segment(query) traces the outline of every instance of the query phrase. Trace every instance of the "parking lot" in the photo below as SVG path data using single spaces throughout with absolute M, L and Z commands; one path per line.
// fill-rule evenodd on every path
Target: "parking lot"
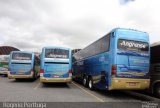
M 0 76 L 0 98 L 0 102 L 43 102 L 129 102 L 148 101 L 135 96 L 129 95 L 120 91 L 99 91 L 101 90 L 92 91 L 87 88 L 84 87 L 80 84 L 76 82 L 74 82 L 67 84 L 57 84 L 59 83 L 51 84 L 41 84 L 39 81 L 39 79 L 32 81 L 34 80 L 23 80 L 17 81 L 13 79 L 9 79 L 6 77 Z

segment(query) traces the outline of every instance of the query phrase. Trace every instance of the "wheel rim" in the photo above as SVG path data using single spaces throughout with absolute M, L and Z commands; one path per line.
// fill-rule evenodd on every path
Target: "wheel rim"
M 89 84 L 89 88 L 92 88 L 92 81 L 90 79 Z
M 83 79 L 83 84 L 86 85 L 86 78 Z

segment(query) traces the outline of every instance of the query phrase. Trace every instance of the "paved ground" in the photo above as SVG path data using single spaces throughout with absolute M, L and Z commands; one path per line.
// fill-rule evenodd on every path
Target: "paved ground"
M 146 100 L 126 94 L 120 91 L 113 91 L 109 92 L 105 91 L 92 91 L 87 88 L 83 87 L 82 85 L 75 82 L 73 82 L 69 84 L 50 84 L 44 85 L 39 82 L 39 79 L 35 80 L 36 81 L 29 80 L 25 80 L 17 81 L 13 79 L 9 79 L 5 77 L 0 76 L 0 102 L 135 102 L 146 101 Z

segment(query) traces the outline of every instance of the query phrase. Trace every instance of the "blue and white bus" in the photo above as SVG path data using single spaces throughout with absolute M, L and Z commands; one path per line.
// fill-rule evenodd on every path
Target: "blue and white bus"
M 41 56 L 40 77 L 40 81 L 43 83 L 53 83 L 55 82 L 60 83 L 64 82 L 63 83 L 71 82 L 71 78 L 72 72 L 71 74 L 72 64 L 72 58 L 71 49 L 67 48 L 59 47 L 44 47 L 42 50 Z
M 38 77 L 40 74 L 40 57 L 35 55 L 36 54 L 32 52 L 20 51 L 12 51 L 10 55 L 9 65 L 10 71 L 8 75 L 8 78 L 13 79 L 17 79 L 15 80 L 20 79 L 29 78 L 33 78 L 33 79 Z
M 149 38 L 148 33 L 130 29 L 119 28 L 115 28 L 117 29 L 114 29 L 109 33 L 91 44 L 73 55 L 73 79 L 76 80 L 83 82 L 83 85 L 88 87 L 91 89 L 96 88 L 106 90 L 124 90 L 122 89 L 131 90 L 145 89 L 149 88 L 150 81 L 148 73 L 149 72 L 150 50 L 149 42 Z

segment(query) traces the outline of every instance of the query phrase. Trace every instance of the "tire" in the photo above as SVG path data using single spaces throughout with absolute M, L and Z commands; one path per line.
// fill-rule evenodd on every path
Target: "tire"
M 83 83 L 84 87 L 88 87 L 88 81 L 87 76 L 84 76 L 83 79 Z
M 37 75 L 36 70 L 34 70 L 33 79 L 37 79 Z
M 155 93 L 154 93 L 156 97 L 160 98 L 160 84 L 157 84 L 155 87 Z
M 76 76 L 72 75 L 72 80 L 75 81 L 75 77 Z
M 49 83 L 43 82 L 42 83 L 44 87 L 47 87 Z
M 94 90 L 93 81 L 94 80 L 90 77 L 89 79 L 88 86 L 90 90 Z
M 15 78 L 15 80 L 19 82 L 20 81 L 23 79 Z
M 8 74 L 5 74 L 4 77 L 8 77 Z

